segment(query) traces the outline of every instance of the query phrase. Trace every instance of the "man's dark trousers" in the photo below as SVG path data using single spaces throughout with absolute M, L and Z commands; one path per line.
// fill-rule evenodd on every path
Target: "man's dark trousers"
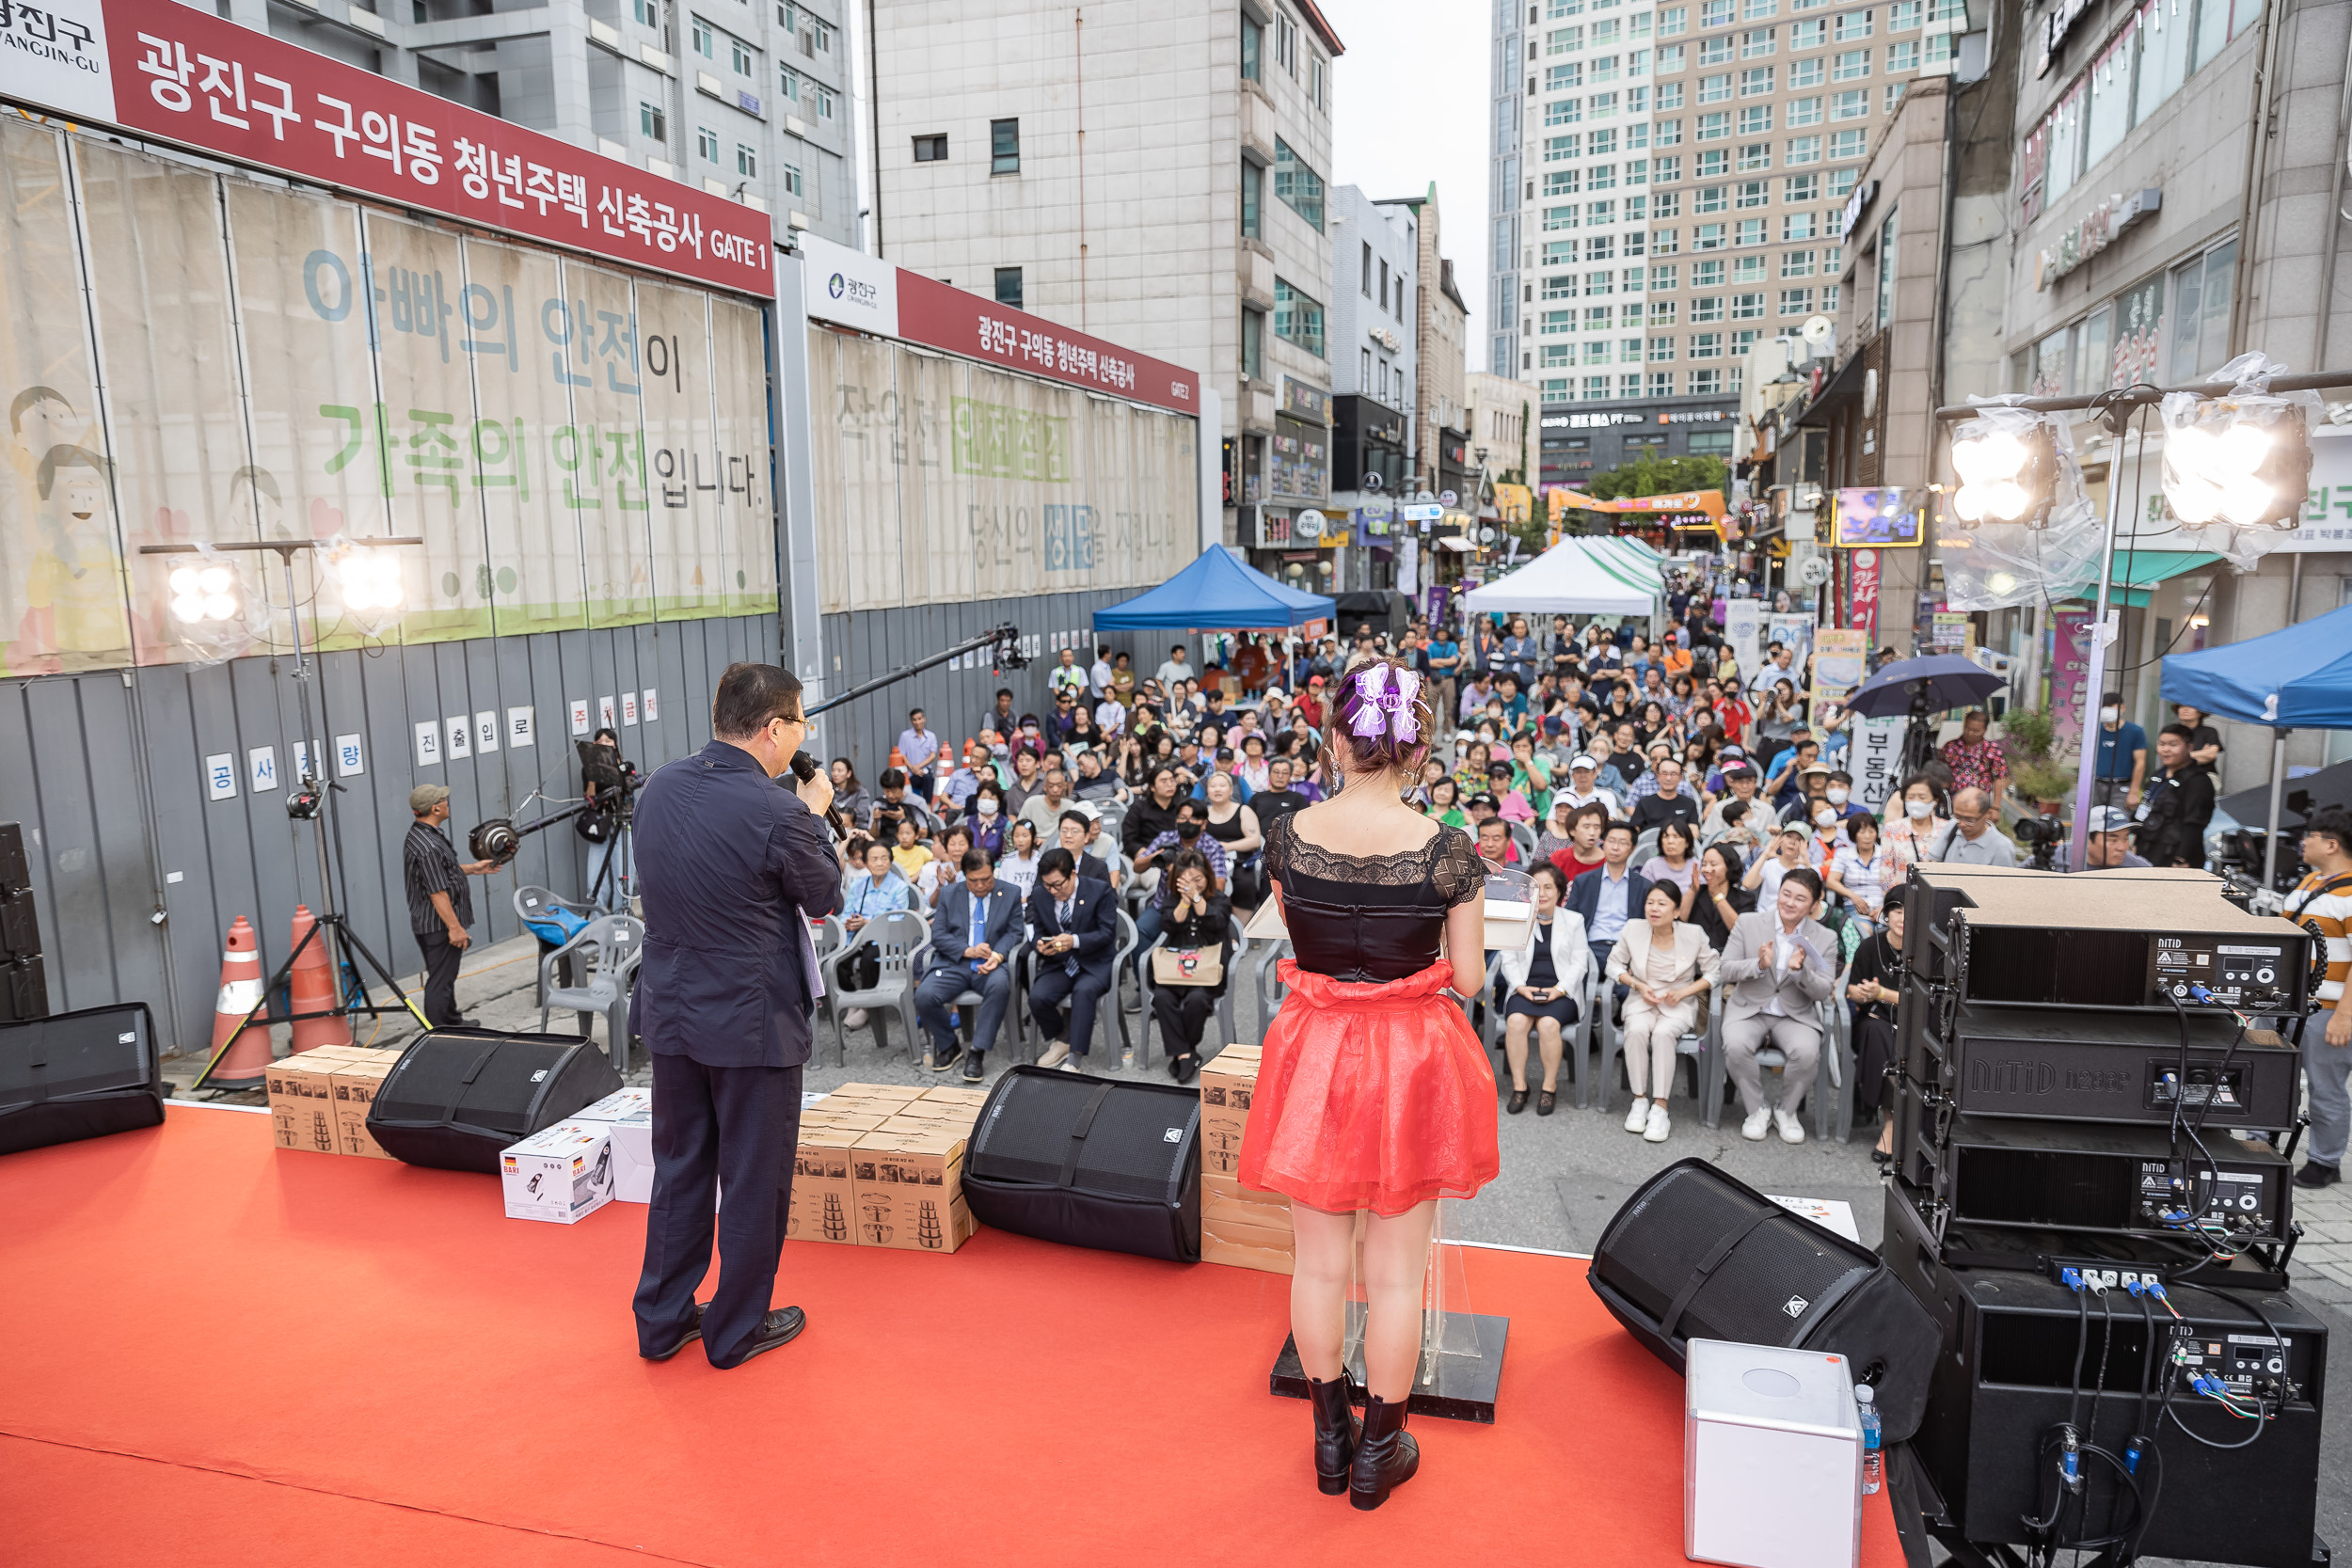
M 453 945 L 444 930 L 415 933 L 423 957 L 425 979 L 421 1005 L 425 1021 L 430 1027 L 451 1027 L 461 1022 L 453 992 L 464 950 Z
M 664 1351 L 691 1324 L 696 1291 L 708 1270 L 715 1210 L 722 1275 L 703 1318 L 704 1349 L 713 1366 L 731 1367 L 747 1353 L 771 1305 L 781 1248 L 787 1234 L 802 1093 L 803 1067 L 708 1067 L 683 1055 L 655 1053 L 653 1089 L 665 1113 L 654 1120 L 654 1178 L 644 1272 L 633 1302 L 642 1354 Z M 722 1184 L 726 1197 L 723 1209 L 716 1202 Z
M 1100 974 L 1082 964 L 1075 975 L 1067 974 L 1057 957 L 1048 955 L 1040 959 L 1038 973 L 1030 987 L 1031 1011 L 1045 1039 L 1065 1039 L 1074 1055 L 1087 1056 L 1094 1038 L 1097 1008 L 1114 983 L 1106 964 Z

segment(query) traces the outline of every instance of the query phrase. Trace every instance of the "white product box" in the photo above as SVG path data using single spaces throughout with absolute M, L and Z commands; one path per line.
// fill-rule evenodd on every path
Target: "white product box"
M 652 1091 L 648 1088 L 623 1088 L 576 1114 L 572 1120 L 600 1125 L 608 1130 L 612 1146 L 615 1201 L 649 1204 L 654 1176 L 651 1138 Z
M 1755 1568 L 1850 1568 L 1858 1562 L 1863 1449 L 1851 1369 L 1841 1355 L 1692 1338 L 1686 1361 L 1686 1555 L 1694 1560 Z
M 614 1160 L 610 1124 L 568 1121 L 553 1125 L 504 1150 L 500 1159 L 506 1217 L 572 1224 L 612 1200 L 614 1194 Z

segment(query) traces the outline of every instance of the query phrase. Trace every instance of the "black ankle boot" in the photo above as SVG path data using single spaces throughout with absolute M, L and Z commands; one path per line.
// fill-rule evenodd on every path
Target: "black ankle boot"
M 1351 1503 L 1357 1510 L 1371 1511 L 1383 1505 L 1392 1488 L 1402 1484 L 1417 1472 L 1419 1455 L 1416 1440 L 1405 1431 L 1406 1406 L 1388 1403 L 1375 1397 L 1368 1400 L 1349 1477 Z
M 1338 1381 L 1309 1380 L 1315 1432 L 1315 1463 L 1319 1492 L 1335 1497 L 1348 1491 L 1350 1465 L 1358 1447 L 1359 1427 L 1351 1407 L 1353 1384 L 1345 1370 Z

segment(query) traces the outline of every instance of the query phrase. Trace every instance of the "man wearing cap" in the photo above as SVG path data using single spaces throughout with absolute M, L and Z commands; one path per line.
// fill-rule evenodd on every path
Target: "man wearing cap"
M 450 817 L 448 786 L 430 784 L 413 787 L 407 799 L 414 819 L 404 843 L 404 879 L 411 926 L 424 958 L 423 1017 L 430 1027 L 464 1026 L 473 1022 L 458 1015 L 454 988 L 463 951 L 470 942 L 467 927 L 473 916 L 467 876 L 486 875 L 501 868 L 494 860 L 462 863 L 441 829 Z
M 2113 806 L 2098 806 L 2090 812 L 2086 870 L 2150 867 L 2153 862 L 2132 851 L 2132 843 L 2137 825 L 2126 812 Z
M 1743 821 L 1760 835 L 1770 835 L 1778 826 L 1778 816 L 1770 805 L 1759 798 L 1757 774 L 1742 760 L 1724 769 L 1723 778 L 1727 794 L 1709 810 L 1702 824 L 1702 839 L 1712 840 L 1730 830 L 1724 816 L 1726 807 L 1735 802 L 1744 803 L 1750 808 Z

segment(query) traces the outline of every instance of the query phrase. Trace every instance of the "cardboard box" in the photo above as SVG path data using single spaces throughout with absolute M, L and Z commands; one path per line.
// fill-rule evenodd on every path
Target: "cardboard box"
M 1260 1065 L 1256 1047 L 1229 1047 L 1202 1067 L 1199 1082 L 1201 1103 L 1200 1144 L 1204 1180 L 1211 1176 L 1231 1178 L 1238 1167 L 1239 1155 Z
M 651 1144 L 652 1091 L 648 1088 L 625 1087 L 583 1109 L 570 1119 L 607 1128 L 612 1151 L 614 1201 L 649 1204 L 655 1170 Z
M 381 1160 L 393 1158 L 379 1146 L 367 1126 L 368 1113 L 395 1062 L 390 1060 L 347 1062 L 329 1078 L 339 1153 Z
M 856 1083 L 839 1085 L 828 1097 L 827 1104 L 835 1100 L 878 1100 L 901 1104 L 921 1098 L 926 1091 L 921 1086 L 864 1084 Z
M 1289 1231 L 1292 1227 L 1289 1199 L 1281 1194 L 1256 1191 L 1243 1186 L 1232 1178 L 1204 1172 L 1202 1179 L 1203 1215 L 1221 1215 L 1270 1228 Z
M 801 1124 L 803 1129 L 818 1127 L 865 1132 L 879 1130 L 889 1117 L 878 1109 L 870 1113 L 843 1112 L 821 1116 L 816 1112 L 804 1113 Z
M 1288 1248 L 1278 1249 L 1232 1243 L 1222 1241 L 1204 1229 L 1201 1261 L 1286 1275 L 1295 1273 L 1293 1256 Z
M 613 1164 L 608 1124 L 567 1121 L 555 1124 L 501 1151 L 500 1164 L 506 1217 L 573 1224 L 612 1201 L 613 1195 Z
M 339 1150 L 333 1096 L 333 1076 L 346 1063 L 339 1057 L 317 1059 L 314 1053 L 307 1053 L 272 1063 L 264 1075 L 274 1139 L 277 1148 L 333 1154 Z
M 961 1196 L 961 1172 L 966 1139 L 961 1133 L 940 1130 L 886 1127 L 860 1137 L 850 1155 L 857 1244 L 952 1253 L 972 1232 L 972 1223 Z
M 935 1085 L 922 1091 L 920 1100 L 924 1101 L 965 1105 L 976 1111 L 986 1104 L 990 1090 Z
M 854 1201 L 850 1179 L 850 1153 L 862 1132 L 809 1126 L 804 1119 L 795 1155 L 795 1170 L 787 1234 L 789 1239 L 854 1245 Z

